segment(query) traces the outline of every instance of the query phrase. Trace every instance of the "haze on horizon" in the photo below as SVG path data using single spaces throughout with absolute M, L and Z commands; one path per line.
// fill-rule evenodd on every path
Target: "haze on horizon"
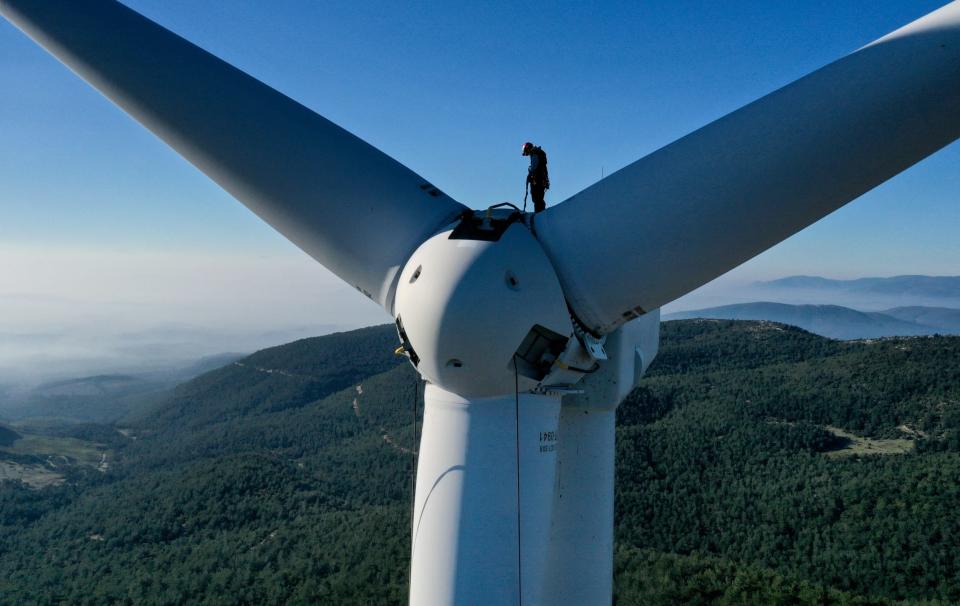
M 296 99 L 394 156 L 467 205 L 481 207 L 504 200 L 520 202 L 525 167 L 518 148 L 528 138 L 548 149 L 553 185 L 547 203 L 555 204 L 626 164 L 940 6 L 940 1 L 902 0 L 866 4 L 854 0 L 786 6 L 747 2 L 613 2 L 600 7 L 537 4 L 464 6 L 286 2 L 274 7 L 250 0 L 225 5 L 181 0 L 127 0 L 127 4 Z M 391 321 L 387 314 L 307 257 L 3 20 L 0 24 L 0 346 L 0 382 L 154 364 L 225 351 L 243 351 L 304 336 Z M 678 310 L 734 302 L 749 282 L 799 274 L 841 278 L 907 274 L 952 275 L 960 273 L 959 145 L 954 144 L 794 237 L 670 307 Z

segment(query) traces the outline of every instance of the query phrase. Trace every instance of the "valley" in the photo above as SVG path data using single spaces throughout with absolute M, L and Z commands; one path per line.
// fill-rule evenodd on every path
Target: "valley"
M 960 602 L 960 554 L 953 548 L 960 492 L 960 337 L 889 338 L 870 341 L 836 341 L 772 322 L 683 320 L 664 323 L 661 354 L 618 412 L 615 588 L 617 604 L 930 604 Z M 5 457 L 50 456 L 53 449 L 76 462 L 57 484 L 0 483 L 0 601 L 8 603 L 113 603 L 404 604 L 409 558 L 410 483 L 416 446 L 410 414 L 418 380 L 408 363 L 394 355 L 395 328 L 388 325 L 300 341 L 261 351 L 185 382 L 136 419 L 114 426 L 102 424 L 44 425 L 39 437 L 12 441 L 32 452 L 4 452 Z

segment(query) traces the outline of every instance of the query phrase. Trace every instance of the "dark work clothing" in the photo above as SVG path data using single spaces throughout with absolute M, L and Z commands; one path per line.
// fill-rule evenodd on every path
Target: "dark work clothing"
M 544 202 L 545 186 L 541 183 L 531 183 L 530 188 L 531 197 L 532 197 L 534 205 L 534 212 L 538 213 L 545 210 L 545 200 Z
M 547 165 L 545 153 L 540 146 L 535 146 L 529 151 L 530 163 L 528 170 L 528 178 L 531 183 L 537 183 L 546 184 L 546 188 L 548 188 L 549 181 Z
M 545 190 L 549 188 L 549 179 L 547 165 L 546 155 L 540 146 L 535 146 L 529 151 L 530 163 L 527 180 L 530 185 L 530 192 L 534 202 L 534 212 L 540 212 L 545 210 L 545 203 L 544 198 Z

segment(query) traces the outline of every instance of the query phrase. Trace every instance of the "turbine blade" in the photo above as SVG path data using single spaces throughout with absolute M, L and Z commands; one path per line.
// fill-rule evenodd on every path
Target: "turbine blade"
M 400 268 L 419 243 L 465 209 L 417 174 L 350 133 L 289 98 L 117 2 L 110 0 L 0 0 L 0 13 L 309 255 L 389 310 Z
M 960 2 L 954 2 L 849 55 L 702 128 L 611 175 L 536 217 L 537 234 L 558 271 L 569 305 L 585 327 L 598 334 L 607 333 L 629 319 L 666 304 L 743 263 L 952 142 L 960 136 Z

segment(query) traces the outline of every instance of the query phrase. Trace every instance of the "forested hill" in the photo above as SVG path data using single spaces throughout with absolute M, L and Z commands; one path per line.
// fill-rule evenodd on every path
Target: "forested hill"
M 0 425 L 0 446 L 10 446 L 21 437 L 17 432 L 3 425 Z
M 301 407 L 398 365 L 402 359 L 393 354 L 397 341 L 396 329 L 390 324 L 301 340 L 280 346 L 265 349 L 187 382 L 177 388 L 172 398 L 135 424 L 165 432 L 176 432 L 186 428 L 196 428 L 244 417 Z
M 618 412 L 616 604 L 948 604 L 960 600 L 960 337 L 918 337 L 844 343 L 774 323 L 694 320 L 664 323 L 660 357 Z M 75 472 L 64 485 L 32 490 L 11 482 L 0 485 L 0 602 L 92 604 L 404 604 L 409 550 L 410 478 L 415 444 L 411 416 L 417 381 L 409 364 L 394 356 L 395 330 L 388 326 L 310 339 L 263 351 L 180 386 L 173 397 L 119 435 L 106 428 L 95 436 L 113 449 L 115 464 L 105 472 Z

